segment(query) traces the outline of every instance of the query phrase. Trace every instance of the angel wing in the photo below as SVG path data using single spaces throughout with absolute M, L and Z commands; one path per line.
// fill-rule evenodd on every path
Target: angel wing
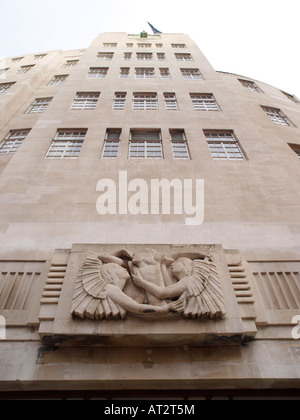
M 208 259 L 204 260 L 193 260 L 193 274 L 189 277 L 188 284 L 188 289 L 181 298 L 186 300 L 186 306 L 184 312 L 184 317 L 196 319 L 197 318 L 225 318 L 225 309 L 222 291 L 216 266 L 213 262 Z
M 103 263 L 96 254 L 89 253 L 86 258 L 79 272 L 76 284 L 71 312 L 73 317 L 76 318 L 97 320 L 102 319 L 125 319 L 126 315 L 126 311 L 107 296 L 106 287 L 109 282 L 102 277 L 102 271 Z

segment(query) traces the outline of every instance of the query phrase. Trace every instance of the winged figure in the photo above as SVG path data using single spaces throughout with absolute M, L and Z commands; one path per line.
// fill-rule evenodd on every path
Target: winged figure
M 155 306 L 139 302 L 123 292 L 123 290 L 128 282 L 132 282 L 130 274 L 125 267 L 126 263 L 120 257 L 109 255 L 104 255 L 100 256 L 91 253 L 87 255 L 77 279 L 71 312 L 74 318 L 89 319 L 125 319 L 127 312 L 133 313 L 137 315 L 149 316 L 150 315 L 155 316 L 169 313 L 170 312 L 183 312 L 183 307 L 182 301 L 166 303 L 164 306 Z
M 212 260 L 208 257 L 201 259 L 194 259 L 182 257 L 176 259 L 164 258 L 162 262 L 162 271 L 165 277 L 165 283 L 170 285 L 166 287 L 160 287 L 145 280 L 138 269 L 133 276 L 134 283 L 138 286 L 160 299 L 170 299 L 179 298 L 179 301 L 183 302 L 184 306 L 183 317 L 197 319 L 206 318 L 224 318 L 226 314 L 225 309 L 222 291 L 216 266 Z M 168 270 L 168 266 L 172 267 Z

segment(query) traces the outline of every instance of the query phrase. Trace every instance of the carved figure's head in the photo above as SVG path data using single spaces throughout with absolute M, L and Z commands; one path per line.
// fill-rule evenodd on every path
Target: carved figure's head
M 108 264 L 104 264 L 102 267 L 101 274 L 104 281 L 108 284 L 113 284 L 117 286 L 118 286 L 122 291 L 125 286 L 126 282 L 130 279 L 130 276 L 127 270 L 119 265 L 114 263 L 110 263 Z
M 173 275 L 178 278 L 187 277 L 187 276 L 191 276 L 193 272 L 193 262 L 191 259 L 187 258 L 178 258 L 171 266 Z

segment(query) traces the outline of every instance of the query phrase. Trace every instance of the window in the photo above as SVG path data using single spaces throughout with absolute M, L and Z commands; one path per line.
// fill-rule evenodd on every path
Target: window
M 290 144 L 289 143 L 290 148 L 295 152 L 299 159 L 300 159 L 300 145 Z
M 12 62 L 18 62 L 22 60 L 23 59 L 25 58 L 23 57 L 16 57 L 18 58 L 14 58 L 13 57 Z
M 160 75 L 162 79 L 169 79 L 171 78 L 169 69 L 167 68 L 160 68 Z
M 244 87 L 247 90 L 254 92 L 262 93 L 261 89 L 258 86 L 255 82 L 246 80 L 239 79 L 239 81 Z
M 48 151 L 46 155 L 46 159 L 75 159 L 79 156 L 85 137 L 87 130 L 59 130 Z
M 11 82 L 13 83 L 0 83 L 0 94 L 3 94 L 15 84 L 15 82 Z
M 114 53 L 109 53 L 99 52 L 97 56 L 97 59 L 102 60 L 112 60 L 114 56 Z
M 162 148 L 161 135 L 159 130 L 147 131 L 143 131 L 135 130 L 131 132 L 130 149 L 129 155 L 131 159 L 163 159 L 163 152 Z
M 155 44 L 157 48 L 162 48 L 163 46 L 164 45 L 160 43 L 156 43 L 158 44 Z
M 43 113 L 45 111 L 52 100 L 52 98 L 42 98 L 40 99 L 36 99 L 28 111 L 28 115 L 29 114 Z
M 125 45 L 129 48 L 132 48 L 133 47 L 133 43 L 128 43 Z
M 132 56 L 132 53 L 124 53 L 124 60 L 128 61 L 131 60 Z
M 18 68 L 17 75 L 19 75 L 27 73 L 30 69 L 34 67 L 34 65 L 29 65 L 27 66 L 22 66 L 19 70 Z
M 158 103 L 157 94 L 155 93 L 134 93 L 133 96 L 133 110 L 158 110 Z
M 151 53 L 137 53 L 137 60 L 144 61 L 149 61 L 153 59 L 153 54 Z
M 300 104 L 300 100 L 294 95 L 287 93 L 283 91 L 281 91 L 287 98 L 294 102 L 298 104 Z
M 100 94 L 99 92 L 79 92 L 74 100 L 72 105 L 71 110 L 93 110 L 96 108 Z
M 172 48 L 182 49 L 186 48 L 186 45 L 184 44 L 171 44 Z
M 293 126 L 292 122 L 291 122 L 285 114 L 279 109 L 270 107 L 262 106 L 262 108 L 269 117 L 273 123 L 285 126 Z
M 113 110 L 124 110 L 126 101 L 126 96 L 127 96 L 126 92 L 116 92 L 115 94 L 113 106 Z
M 175 56 L 178 61 L 193 61 L 192 55 L 188 53 L 186 54 L 180 53 L 176 53 Z
M 202 80 L 203 78 L 201 74 L 199 69 L 181 69 L 182 74 L 184 79 L 189 80 Z
M 218 105 L 213 95 L 211 94 L 190 94 L 194 108 L 197 111 L 218 111 L 220 110 Z
M 164 93 L 164 97 L 166 110 L 178 110 L 178 106 L 176 97 L 175 93 Z
M 94 78 L 105 78 L 108 72 L 108 68 L 107 68 L 93 67 L 95 68 L 90 68 L 89 72 L 87 76 L 89 79 Z
M 9 135 L 6 137 L 0 146 L 0 155 L 7 154 L 11 154 L 15 153 L 27 136 L 29 134 L 30 130 L 12 130 L 14 131 L 10 131 Z
M 205 134 L 212 156 L 214 160 L 245 160 L 245 157 L 237 139 L 235 137 L 232 131 L 215 131 L 211 132 L 205 132 Z
M 137 44 L 139 48 L 151 48 L 152 46 L 152 44 L 150 43 L 139 43 Z
M 173 154 L 174 159 L 179 159 L 186 160 L 190 159 L 190 156 L 188 148 L 185 134 L 184 130 L 170 130 L 171 139 Z
M 129 77 L 130 69 L 131 68 L 121 68 L 120 71 L 120 78 L 124 79 Z
M 103 159 L 107 159 L 118 158 L 119 147 L 120 141 L 121 129 L 108 129 L 106 133 L 106 137 L 104 142 L 104 146 L 102 156 Z
M 68 60 L 68 62 L 67 60 L 65 64 L 64 62 L 63 68 L 69 68 L 73 67 L 78 64 L 79 60 Z
M 139 79 L 154 79 L 155 76 L 155 72 L 154 68 L 136 68 L 135 71 L 135 77 Z
M 111 48 L 109 47 L 113 48 L 117 47 L 117 43 L 103 43 L 103 46 L 107 48 Z
M 158 60 L 163 61 L 167 60 L 166 59 L 166 57 L 165 53 L 157 53 L 157 56 Z
M 0 69 L 0 75 L 4 74 L 5 72 L 9 70 L 9 68 L 2 68 L 4 69 Z
M 34 55 L 34 59 L 36 60 L 40 60 L 44 58 L 47 54 L 36 54 L 38 55 Z
M 61 75 L 57 76 L 54 76 L 54 77 L 51 81 L 49 85 L 51 86 L 60 85 L 64 83 L 68 76 L 69 75 Z

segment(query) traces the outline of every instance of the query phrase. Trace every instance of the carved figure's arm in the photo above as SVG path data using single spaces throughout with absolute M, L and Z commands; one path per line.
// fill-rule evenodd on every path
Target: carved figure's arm
M 144 280 L 139 272 L 137 270 L 137 274 L 133 276 L 134 283 L 138 286 L 144 288 L 148 292 L 152 294 L 158 298 L 162 300 L 168 298 L 175 298 L 180 296 L 186 291 L 187 287 L 187 282 L 185 278 L 175 284 L 172 285 L 165 288 L 162 288 L 158 286 Z
M 113 285 L 108 285 L 106 288 L 107 294 L 112 300 L 123 308 L 127 311 L 133 313 L 146 315 L 155 314 L 165 314 L 169 312 L 183 312 L 183 302 L 180 301 L 158 307 L 150 305 L 139 304 L 131 298 L 125 294 L 117 287 Z

